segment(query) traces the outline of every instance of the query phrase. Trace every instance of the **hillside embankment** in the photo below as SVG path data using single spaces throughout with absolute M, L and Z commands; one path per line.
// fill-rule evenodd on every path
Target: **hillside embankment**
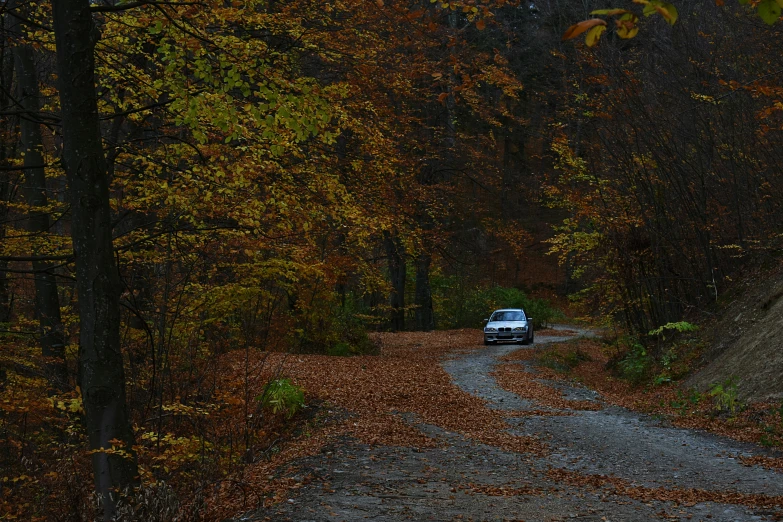
M 737 284 L 732 293 L 734 297 L 723 309 L 715 323 L 707 332 L 708 347 L 702 358 L 702 367 L 685 381 L 685 385 L 704 391 L 716 383 L 723 383 L 732 380 L 736 385 L 738 399 L 747 402 L 783 399 L 783 315 L 783 264 L 779 264 L 775 269 L 766 272 L 763 276 L 747 277 L 745 281 Z

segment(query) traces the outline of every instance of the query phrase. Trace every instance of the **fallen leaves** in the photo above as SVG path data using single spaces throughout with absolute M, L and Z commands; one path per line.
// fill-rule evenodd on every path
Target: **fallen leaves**
M 242 489 L 231 482 L 220 488 L 212 506 L 235 506 L 253 503 L 242 496 L 250 489 L 258 502 L 268 505 L 286 499 L 289 491 L 301 486 L 301 482 L 274 478 L 276 471 L 299 458 L 315 454 L 347 434 L 371 445 L 430 447 L 444 444 L 443 440 L 428 436 L 416 426 L 421 423 L 437 426 L 481 443 L 511 451 L 542 457 L 548 455 L 547 446 L 536 438 L 511 435 L 507 418 L 537 415 L 573 415 L 576 410 L 601 408 L 598 402 L 566 400 L 562 392 L 540 379 L 563 379 L 562 375 L 548 368 L 538 368 L 538 373 L 526 372 L 520 362 L 531 360 L 546 350 L 574 351 L 574 342 L 547 346 L 536 350 L 519 350 L 503 358 L 494 375 L 501 387 L 541 404 L 541 408 L 509 411 L 490 409 L 485 401 L 461 390 L 443 369 L 442 362 L 447 357 L 482 350 L 480 333 L 473 329 L 445 332 L 376 334 L 373 339 L 381 348 L 378 356 L 340 357 L 305 355 L 268 354 L 249 373 L 256 376 L 251 384 L 257 391 L 273 376 L 284 375 L 306 390 L 308 401 L 322 401 L 323 409 L 332 408 L 334 413 L 324 425 L 312 427 L 312 436 L 302 437 L 287 444 L 269 461 L 248 465 L 241 477 Z M 547 478 L 557 483 L 579 488 L 596 490 L 645 502 L 654 500 L 684 504 L 714 502 L 772 508 L 783 507 L 783 497 L 727 491 L 711 491 L 693 488 L 643 487 L 613 476 L 593 475 L 560 469 L 549 469 Z M 658 395 L 640 391 L 610 377 L 605 370 L 607 357 L 598 341 L 581 340 L 577 347 L 588 356 L 574 368 L 570 375 L 599 390 L 606 401 L 630 407 L 647 407 Z M 524 484 L 499 485 L 467 483 L 457 487 L 462 493 L 494 497 L 537 496 L 549 493 L 551 488 Z M 743 463 L 779 469 L 783 467 L 777 459 L 747 458 Z M 228 364 L 237 375 L 243 371 L 244 355 L 237 353 L 228 355 Z
M 555 410 L 583 410 L 596 411 L 601 409 L 600 403 L 593 401 L 579 401 L 569 400 L 564 397 L 562 392 L 542 382 L 541 378 L 557 378 L 556 374 L 547 372 L 545 368 L 540 369 L 535 374 L 527 371 L 520 361 L 532 361 L 539 350 L 518 350 L 502 358 L 503 363 L 497 367 L 493 375 L 500 386 L 505 389 L 514 393 L 520 397 L 532 400 L 544 407 Z M 545 409 L 541 412 L 545 413 L 549 410 Z
M 511 435 L 506 419 L 507 412 L 487 408 L 485 401 L 462 390 L 453 383 L 441 364 L 444 357 L 483 349 L 480 331 L 471 330 L 374 334 L 374 340 L 381 348 L 378 356 L 334 357 L 319 355 L 270 353 L 249 365 L 251 396 L 259 395 L 266 381 L 283 375 L 305 389 L 307 401 L 320 401 L 327 405 L 348 412 L 348 418 L 315 431 L 312 437 L 295 440 L 269 461 L 248 466 L 240 479 L 247 489 L 251 489 L 267 503 L 281 501 L 290 485 L 286 482 L 270 481 L 267 477 L 277 468 L 298 458 L 314 454 L 339 436 L 350 435 L 365 443 L 394 446 L 431 447 L 439 442 L 421 432 L 414 424 L 421 422 L 461 434 L 478 442 L 516 452 L 542 455 L 546 453 L 546 445 L 535 438 Z M 230 369 L 225 378 L 228 382 L 245 374 L 244 352 L 235 352 L 226 356 L 226 363 Z M 240 501 L 238 488 L 226 486 L 218 494 L 212 506 L 236 505 Z
M 704 430 L 743 442 L 760 443 L 764 436 L 770 436 L 765 430 L 765 422 L 780 422 L 774 416 L 770 417 L 771 404 L 763 403 L 752 404 L 733 418 L 716 416 L 711 401 L 703 400 L 698 404 L 686 404 L 682 389 L 675 384 L 643 387 L 633 385 L 626 381 L 614 377 L 607 368 L 610 356 L 599 341 L 590 339 L 547 345 L 532 352 L 523 350 L 511 354 L 504 359 L 509 362 L 534 359 L 545 352 L 565 352 L 579 350 L 588 356 L 589 360 L 582 362 L 570 371 L 567 377 L 576 380 L 600 394 L 603 402 L 647 414 L 664 415 L 673 425 L 683 428 Z M 548 368 L 537 366 L 538 377 L 554 380 L 563 380 L 565 376 Z M 553 392 L 543 392 L 545 401 L 547 395 L 551 396 Z M 554 403 L 564 406 L 568 404 Z
M 573 471 L 561 469 L 551 469 L 548 473 L 549 478 L 568 485 L 582 488 L 601 489 L 611 493 L 646 502 L 655 500 L 690 505 L 706 502 L 741 505 L 758 508 L 783 507 L 783 497 L 758 494 L 750 494 L 728 491 L 717 491 L 692 488 L 667 488 L 659 487 L 653 488 L 634 485 L 626 480 L 611 476 L 592 474 L 584 474 Z
M 460 489 L 489 496 L 503 497 L 520 496 L 540 496 L 546 494 L 547 490 L 531 486 L 514 487 L 504 486 L 498 486 L 486 484 L 479 484 L 469 483 L 464 488 L 460 486 Z

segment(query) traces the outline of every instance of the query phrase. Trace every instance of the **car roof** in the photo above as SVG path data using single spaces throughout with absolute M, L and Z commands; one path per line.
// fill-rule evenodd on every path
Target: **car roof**
M 498 309 L 493 312 L 493 313 L 497 312 L 512 311 L 516 311 L 523 312 L 524 310 L 520 308 L 506 308 L 502 309 Z

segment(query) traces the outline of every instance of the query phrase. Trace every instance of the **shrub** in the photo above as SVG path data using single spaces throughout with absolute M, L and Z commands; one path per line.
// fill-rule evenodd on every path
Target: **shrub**
M 737 386 L 737 381 L 732 377 L 721 383 L 714 383 L 708 394 L 713 400 L 715 410 L 719 413 L 728 413 L 733 417 L 741 406 L 738 399 Z
M 289 419 L 304 406 L 304 391 L 301 387 L 294 385 L 289 379 L 283 378 L 270 381 L 265 388 L 263 394 L 256 398 L 264 409 L 269 409 L 275 415 L 282 413 Z
M 670 401 L 669 403 L 670 407 L 678 410 L 679 415 L 684 416 L 691 412 L 695 413 L 698 406 L 704 399 L 704 395 L 692 388 L 685 391 L 678 389 L 676 392 L 676 399 Z
M 644 380 L 650 370 L 652 361 L 643 345 L 635 341 L 628 351 L 618 363 L 618 367 L 621 377 L 633 383 L 638 384 Z

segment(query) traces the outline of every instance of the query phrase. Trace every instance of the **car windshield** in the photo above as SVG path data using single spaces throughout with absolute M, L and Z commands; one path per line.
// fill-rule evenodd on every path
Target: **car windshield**
M 524 321 L 525 317 L 524 313 L 520 311 L 497 311 L 492 314 L 490 321 Z

